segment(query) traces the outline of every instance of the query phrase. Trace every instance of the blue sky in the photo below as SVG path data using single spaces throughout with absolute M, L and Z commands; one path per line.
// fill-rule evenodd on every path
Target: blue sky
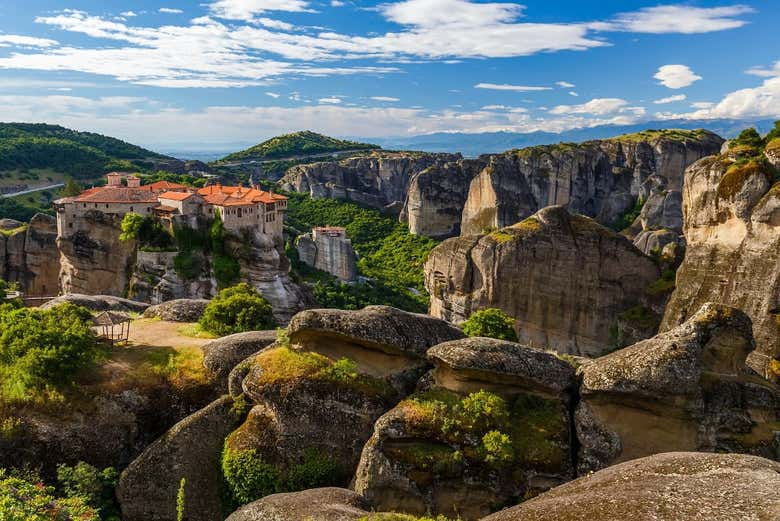
M 669 118 L 780 118 L 780 48 L 776 40 L 780 8 L 775 0 L 732 2 L 702 0 L 680 3 L 644 1 L 527 1 L 522 3 L 457 0 L 410 0 L 381 3 L 340 0 L 234 0 L 109 2 L 89 1 L 0 0 L 0 121 L 46 121 L 117 136 L 138 143 L 158 146 L 254 142 L 276 134 L 305 128 L 341 136 L 387 137 L 451 131 L 558 131 L 610 123 L 624 124 Z

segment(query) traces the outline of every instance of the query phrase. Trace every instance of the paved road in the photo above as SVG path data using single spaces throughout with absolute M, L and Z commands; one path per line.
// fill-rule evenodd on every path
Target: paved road
M 0 195 L 0 197 L 14 197 L 31 193 L 53 189 L 64 187 L 64 183 L 59 183 L 40 187 L 32 188 L 17 192 L 4 194 Z

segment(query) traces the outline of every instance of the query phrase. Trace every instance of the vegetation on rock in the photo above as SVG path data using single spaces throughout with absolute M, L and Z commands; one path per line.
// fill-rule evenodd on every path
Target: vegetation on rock
M 158 251 L 167 251 L 173 249 L 174 242 L 173 237 L 161 224 L 158 220 L 150 216 L 142 216 L 133 212 L 125 214 L 121 223 L 121 232 L 119 238 L 121 242 L 128 242 L 133 240 L 137 240 L 141 250 Z
M 350 150 L 366 150 L 380 148 L 375 145 L 336 139 L 309 131 L 301 131 L 294 133 L 278 136 L 243 151 L 231 154 L 220 160 L 225 162 L 247 160 L 256 160 L 290 158 L 295 156 L 321 154 Z
M 62 521 L 66 520 L 83 521 L 101 521 L 97 510 L 89 506 L 85 498 L 78 496 L 69 497 L 57 495 L 54 487 L 45 485 L 39 477 L 29 473 L 23 474 L 11 473 L 4 469 L 0 469 L 0 518 L 4 521 Z
M 510 316 L 501 310 L 494 308 L 490 308 L 482 310 L 476 311 L 462 325 L 463 330 L 466 335 L 471 336 L 487 337 L 516 342 L 518 338 L 513 326 L 515 320 Z
M 85 503 L 99 513 L 101 521 L 120 521 L 119 509 L 115 497 L 115 491 L 118 481 L 119 473 L 112 467 L 100 470 L 93 466 L 84 462 L 79 462 L 73 466 L 62 464 L 57 467 L 57 473 L 58 489 L 67 497 L 83 499 Z
M 219 211 L 215 211 L 215 216 L 210 229 L 211 250 L 212 258 L 212 271 L 219 287 L 224 288 L 230 285 L 238 280 L 240 275 L 240 266 L 237 260 L 232 256 L 227 253 L 225 246 L 225 234 L 224 225 Z
M 246 283 L 241 283 L 233 287 L 222 290 L 207 306 L 199 323 L 202 329 L 211 333 L 221 336 L 248 331 L 272 329 L 276 326 L 271 306 L 265 298 L 256 290 Z

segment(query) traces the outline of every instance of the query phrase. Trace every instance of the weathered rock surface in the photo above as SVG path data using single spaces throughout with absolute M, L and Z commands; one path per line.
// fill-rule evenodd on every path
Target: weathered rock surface
M 430 512 L 472 520 L 485 515 L 496 505 L 512 503 L 526 494 L 546 489 L 571 479 L 574 475 L 569 408 L 575 369 L 552 354 L 517 344 L 485 338 L 470 338 L 440 344 L 430 349 L 428 355 L 435 365 L 430 389 L 411 396 L 377 421 L 372 437 L 365 446 L 353 487 L 380 510 L 412 512 L 419 515 Z M 492 434 L 505 437 L 509 448 L 502 457 L 492 456 L 485 442 Z M 466 403 L 490 403 L 490 412 Z M 494 393 L 489 399 L 483 391 Z
M 181 478 L 186 479 L 186 518 L 191 521 L 214 521 L 222 519 L 221 504 L 222 479 L 219 470 L 220 460 L 224 439 L 235 427 L 240 420 L 231 413 L 232 398 L 224 397 L 183 420 L 151 445 L 121 474 L 117 494 L 122 510 L 122 518 L 127 521 L 174 521 L 176 517 L 176 500 Z
M 406 194 L 411 180 L 416 174 L 429 167 L 460 159 L 461 155 L 377 151 L 364 156 L 345 159 L 340 161 L 316 163 L 296 166 L 288 170 L 280 182 L 282 189 L 308 194 L 314 198 L 333 198 L 350 200 L 380 209 L 386 207 L 400 209 L 406 198 Z
M 210 342 L 202 347 L 204 354 L 204 365 L 219 381 L 224 382 L 223 389 L 227 390 L 227 379 L 229 374 L 238 364 L 252 355 L 273 344 L 276 340 L 277 335 L 276 331 L 251 331 L 222 337 Z
M 136 254 L 136 261 L 129 284 L 129 289 L 128 293 L 132 298 L 156 304 L 177 299 L 202 299 L 216 294 L 216 283 L 209 274 L 201 273 L 192 280 L 184 278 L 176 271 L 174 259 L 179 252 L 148 252 L 138 250 Z M 195 252 L 199 262 L 205 264 L 207 260 L 200 252 Z
M 570 214 L 561 206 L 546 208 L 522 222 L 490 234 L 467 236 L 447 240 L 433 250 L 425 266 L 426 288 L 431 295 L 430 314 L 457 323 L 468 318 L 474 311 L 485 308 L 499 308 L 517 319 L 516 328 L 520 342 L 553 349 L 559 352 L 598 357 L 615 343 L 612 332 L 619 314 L 644 302 L 646 287 L 660 277 L 660 270 L 653 260 L 641 253 L 625 238 L 603 227 L 587 217 Z
M 435 238 L 446 238 L 460 235 L 462 215 L 471 181 L 485 166 L 486 162 L 482 159 L 464 159 L 459 161 L 432 166 L 415 175 L 411 181 L 400 220 L 408 223 L 410 232 L 417 235 L 424 235 Z
M 18 283 L 21 290 L 25 295 L 31 297 L 54 296 L 59 294 L 59 275 L 60 265 L 56 242 L 57 229 L 55 218 L 44 214 L 36 214 L 27 225 L 10 219 L 5 219 L 4 226 L 10 235 L 0 234 L 0 279 Z
M 142 313 L 149 307 L 149 303 L 140 302 L 110 295 L 65 294 L 49 301 L 39 307 L 43 309 L 48 309 L 54 306 L 64 303 L 70 303 L 75 305 L 84 307 L 93 311 L 108 311 L 133 312 Z
M 592 217 L 602 224 L 611 224 L 630 208 L 638 198 L 648 199 L 653 192 L 659 190 L 680 191 L 684 169 L 696 160 L 717 152 L 723 143 L 722 139 L 708 131 L 692 131 L 650 132 L 579 144 L 563 144 L 528 148 L 490 157 L 488 165 L 471 182 L 463 212 L 461 234 L 477 234 L 488 228 L 501 228 L 517 222 L 548 205 L 565 205 L 571 211 Z
M 350 282 L 357 280 L 357 257 L 344 228 L 338 227 L 315 227 L 312 232 L 301 235 L 296 239 L 296 246 L 300 260 L 304 263 L 319 270 L 329 273 L 343 281 Z
M 205 299 L 177 299 L 150 306 L 145 310 L 143 316 L 146 318 L 159 318 L 166 321 L 181 322 L 197 322 L 203 314 L 210 301 Z
M 655 455 L 622 463 L 558 487 L 519 505 L 486 517 L 483 521 L 623 521 L 629 519 L 640 521 L 732 521 L 736 520 L 761 521 L 780 518 L 780 500 L 777 491 L 780 486 L 780 464 L 758 457 L 736 454 L 712 454 L 678 452 Z
M 708 303 L 684 324 L 652 338 L 586 363 L 582 367 L 581 397 L 576 413 L 576 427 L 581 446 L 579 458 L 579 473 L 595 470 L 617 462 L 667 451 L 747 452 L 775 459 L 779 450 L 780 389 L 757 376 L 745 366 L 745 360 L 754 347 L 750 319 L 737 309 Z
M 721 302 L 741 309 L 751 317 L 757 348 L 749 359 L 750 366 L 763 375 L 776 378 L 769 369 L 771 359 L 780 359 L 780 183 L 773 184 L 772 174 L 766 166 L 734 165 L 724 156 L 713 156 L 695 163 L 686 171 L 683 206 L 685 215 L 684 232 L 688 246 L 685 259 L 677 273 L 677 284 L 665 313 L 661 330 L 668 330 L 687 320 L 707 301 Z
M 228 517 L 226 521 L 304 521 L 308 520 L 325 521 L 356 521 L 369 515 L 371 508 L 367 501 L 359 495 L 351 490 L 330 487 L 306 490 L 301 492 L 278 494 L 271 495 L 242 507 Z

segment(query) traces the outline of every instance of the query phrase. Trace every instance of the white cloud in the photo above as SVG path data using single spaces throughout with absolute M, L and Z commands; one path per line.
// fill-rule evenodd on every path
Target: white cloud
M 127 18 L 139 16 L 138 15 L 136 12 L 132 11 L 126 11 L 121 13 L 120 12 L 120 16 Z
M 750 6 L 739 5 L 711 8 L 701 8 L 684 5 L 668 5 L 643 8 L 635 12 L 619 14 L 611 21 L 605 24 L 597 26 L 604 30 L 659 34 L 668 33 L 692 34 L 714 32 L 742 27 L 748 23 L 739 16 L 755 12 Z
M 400 99 L 395 97 L 379 96 L 374 96 L 370 97 L 370 99 L 375 101 L 386 102 L 396 102 L 400 101 Z
M 302 0 L 218 0 L 210 4 L 209 8 L 214 15 L 224 19 L 237 20 L 252 21 L 256 15 L 271 11 L 302 12 L 312 12 L 309 8 L 309 2 Z
M 332 8 L 333 7 L 341 7 L 345 5 L 346 5 L 346 3 L 342 1 L 338 0 L 331 0 L 330 4 Z
M 663 85 L 671 89 L 678 89 L 687 87 L 697 81 L 702 79 L 702 77 L 694 73 L 688 66 L 684 65 L 675 64 L 673 65 L 665 65 L 660 67 L 654 77 Z
M 180 9 L 175 8 L 171 8 L 163 7 L 158 10 L 158 12 L 165 14 L 183 14 L 184 11 Z
M 578 97 L 580 95 L 577 92 L 573 91 L 569 91 L 568 93 L 569 95 L 574 97 Z
M 744 72 L 747 74 L 752 75 L 760 77 L 769 77 L 780 76 L 780 60 L 774 64 L 773 68 L 759 67 L 754 67 L 749 69 Z
M 573 88 L 576 86 L 575 85 L 569 82 L 565 81 L 559 81 L 555 83 L 557 84 L 556 85 L 562 88 Z
M 500 105 L 495 104 L 491 105 L 488 105 L 481 107 L 481 110 L 489 110 L 487 111 L 496 110 L 507 110 L 511 108 L 509 107 L 504 105 Z
M 523 92 L 544 91 L 553 90 L 549 87 L 537 86 L 528 86 L 504 84 L 480 83 L 473 87 L 477 89 L 483 89 L 505 91 Z
M 338 97 L 324 97 L 326 98 L 321 98 L 317 101 L 321 104 L 341 104 L 343 100 Z
M 7 45 L 11 45 L 23 47 L 31 47 L 46 48 L 53 47 L 59 44 L 57 41 L 49 39 L 40 38 L 18 35 L 0 34 L 0 47 Z
M 580 114 L 603 115 L 614 113 L 626 108 L 629 103 L 625 100 L 617 98 L 597 98 L 591 100 L 586 103 L 579 105 L 559 105 L 550 110 L 551 114 L 561 115 L 566 114 Z
M 693 102 L 692 104 L 691 102 L 691 107 L 697 109 L 707 109 L 712 107 L 716 104 L 712 102 Z
M 767 79 L 759 86 L 752 88 L 746 88 L 729 93 L 719 102 L 706 105 L 702 103 L 693 107 L 700 109 L 692 112 L 679 114 L 664 113 L 657 115 L 663 119 L 710 119 L 723 118 L 734 119 L 757 118 L 775 118 L 780 117 L 780 75 Z
M 683 101 L 687 98 L 685 94 L 681 94 L 679 95 L 675 95 L 656 100 L 652 103 L 657 104 L 667 104 L 675 102 Z
M 275 99 L 279 98 L 280 96 L 280 94 L 272 92 L 265 92 L 266 95 L 271 97 Z

